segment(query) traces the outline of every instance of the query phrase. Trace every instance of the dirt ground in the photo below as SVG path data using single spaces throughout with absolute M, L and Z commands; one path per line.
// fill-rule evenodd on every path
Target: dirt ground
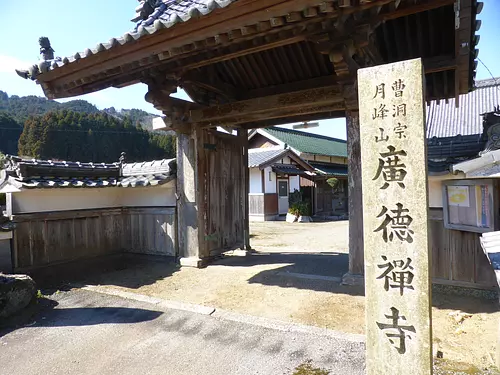
M 348 254 L 348 221 L 326 222 L 302 223 L 296 223 L 292 224 L 281 221 L 272 221 L 268 222 L 250 222 L 251 242 L 251 246 L 260 251 L 270 251 L 275 252 L 279 251 L 296 252 L 336 252 Z
M 364 334 L 364 303 L 363 288 L 343 286 L 338 282 L 348 266 L 347 222 L 292 224 L 284 222 L 251 223 L 252 245 L 257 252 L 249 257 L 229 256 L 204 269 L 180 268 L 170 263 L 156 262 L 136 263 L 134 267 L 94 276 L 86 283 L 100 285 L 106 288 L 115 288 L 161 298 L 199 304 L 242 313 L 327 328 L 349 333 Z M 473 364 L 481 368 L 491 368 L 495 362 L 500 315 L 497 302 L 472 297 L 440 294 L 434 293 L 433 298 L 433 330 L 434 352 L 441 351 L 445 359 Z

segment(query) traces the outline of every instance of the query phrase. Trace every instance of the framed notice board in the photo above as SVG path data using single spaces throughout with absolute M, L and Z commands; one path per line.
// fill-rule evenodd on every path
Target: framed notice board
M 453 180 L 443 182 L 443 202 L 444 224 L 445 228 L 466 231 L 481 233 L 489 232 L 497 230 L 498 224 L 498 205 L 497 182 L 491 179 L 479 179 L 475 180 Z

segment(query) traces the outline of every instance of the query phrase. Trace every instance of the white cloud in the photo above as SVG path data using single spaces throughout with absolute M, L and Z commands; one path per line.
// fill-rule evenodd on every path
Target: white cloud
M 33 64 L 31 64 L 11 56 L 1 55 L 0 56 L 0 72 L 3 73 L 9 73 L 16 74 L 14 70 L 17 69 L 24 69 L 28 67 Z

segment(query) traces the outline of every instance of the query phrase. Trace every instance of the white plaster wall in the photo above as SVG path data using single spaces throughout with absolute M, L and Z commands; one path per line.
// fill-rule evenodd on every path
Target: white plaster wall
M 122 190 L 121 199 L 121 206 L 128 207 L 147 207 L 158 206 L 162 207 L 169 206 L 176 206 L 175 189 L 175 183 L 172 182 L 160 187 L 128 188 L 119 188 Z
M 300 177 L 298 176 L 290 176 L 289 179 L 289 190 L 292 194 L 294 191 L 295 190 L 299 190 L 300 192 Z
M 283 164 L 291 164 L 291 159 L 289 157 L 285 157 L 281 160 L 283 160 Z
M 12 214 L 56 211 L 63 211 L 85 209 L 110 208 L 128 206 L 144 207 L 153 206 L 175 206 L 176 202 L 175 195 L 175 180 L 162 186 L 143 188 L 123 188 L 119 187 L 107 188 L 66 188 L 24 190 L 20 192 L 12 194 Z
M 249 172 L 250 184 L 249 192 L 252 193 L 262 193 L 262 174 L 260 169 L 258 168 L 250 168 Z
M 273 171 L 272 173 L 271 167 L 267 167 L 264 169 L 265 189 L 265 193 L 276 193 L 276 175 Z M 271 172 L 271 180 L 270 182 L 269 176 L 269 172 Z

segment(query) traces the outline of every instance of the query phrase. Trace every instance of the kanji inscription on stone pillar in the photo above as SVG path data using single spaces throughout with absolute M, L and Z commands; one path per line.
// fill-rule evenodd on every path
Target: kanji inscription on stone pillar
M 428 201 L 423 70 L 421 59 L 400 62 L 358 70 L 358 83 L 361 143 L 364 240 L 366 306 L 366 358 L 368 375 L 404 374 L 421 375 L 432 375 L 432 359 L 430 257 L 428 238 Z

